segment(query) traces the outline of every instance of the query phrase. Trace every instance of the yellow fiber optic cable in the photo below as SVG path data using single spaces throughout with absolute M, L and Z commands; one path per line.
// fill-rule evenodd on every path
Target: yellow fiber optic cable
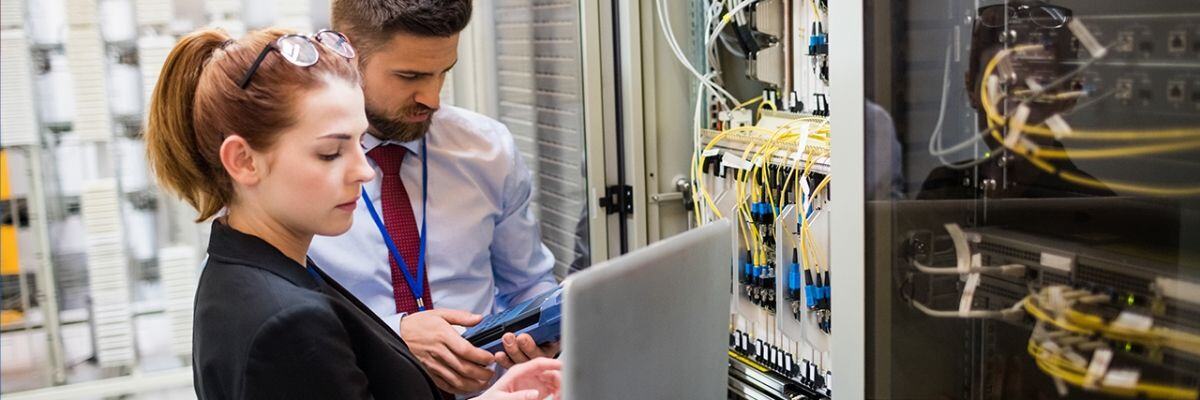
M 1044 149 L 1036 148 L 1029 151 L 1031 156 L 1047 159 L 1098 159 L 1135 156 L 1179 152 L 1200 149 L 1200 140 L 1183 142 L 1171 142 L 1148 145 L 1123 147 L 1108 149 L 1076 149 L 1068 151 L 1064 149 Z
M 763 100 L 764 96 L 760 95 L 760 96 L 753 98 L 742 103 L 737 105 L 734 110 L 744 108 L 752 104 L 754 104 Z
M 1066 181 L 1089 187 L 1119 190 L 1146 195 L 1159 196 L 1191 196 L 1200 195 L 1200 186 L 1171 187 L 1153 186 L 1117 181 L 1108 181 L 1104 182 L 1069 171 L 1059 169 L 1032 155 L 1019 143 L 1010 147 L 1000 135 L 998 130 L 992 129 L 992 136 L 999 142 L 1031 162 L 1031 164 L 1047 173 L 1054 175 Z M 989 124 L 1005 125 L 1004 119 L 998 116 L 991 105 L 990 96 L 986 83 L 988 78 L 992 75 L 999 61 L 1013 52 L 1039 47 L 1040 45 L 1015 46 L 1011 51 L 1003 51 L 996 54 L 986 66 L 980 83 L 981 104 L 988 117 Z
M 1095 131 L 1083 130 L 1070 132 L 1068 136 L 1073 139 L 1094 140 L 1136 140 L 1182 138 L 1195 138 L 1200 137 L 1200 128 L 1171 128 L 1160 130 L 1134 131 L 1111 130 L 1107 131 Z M 987 99 L 987 79 L 1000 61 L 1012 54 L 1044 47 L 1040 45 L 1021 45 L 997 53 L 988 64 L 981 80 L 981 104 L 989 121 L 1001 125 L 1005 124 L 1004 118 L 996 112 Z M 1023 130 L 1024 134 L 1039 136 L 1057 136 L 1054 132 L 1043 124 L 1026 126 Z

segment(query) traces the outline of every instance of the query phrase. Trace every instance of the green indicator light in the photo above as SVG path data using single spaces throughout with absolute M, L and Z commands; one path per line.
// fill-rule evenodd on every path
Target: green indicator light
M 1131 352 L 1132 350 L 1132 344 L 1130 343 L 1126 343 L 1125 347 L 1125 351 L 1127 352 Z
M 1128 305 L 1133 306 L 1135 303 L 1135 297 L 1132 295 L 1128 295 L 1127 298 L 1127 303 Z

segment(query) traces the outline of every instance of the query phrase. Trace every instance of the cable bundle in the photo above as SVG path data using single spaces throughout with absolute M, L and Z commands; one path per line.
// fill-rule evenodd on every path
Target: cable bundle
M 1188 151 L 1200 149 L 1200 128 L 1181 128 L 1139 131 L 1108 130 L 1104 131 L 1069 130 L 1057 114 L 1041 124 L 1027 125 L 1026 120 L 1029 114 L 1028 103 L 1069 79 L 1100 58 L 1095 58 L 1084 64 L 1077 70 L 1023 96 L 1015 93 L 1005 94 L 1000 93 L 1001 86 L 1007 82 L 995 70 L 1015 54 L 1043 49 L 1043 45 L 1019 45 L 999 52 L 989 61 L 984 70 L 980 88 L 982 108 L 987 116 L 990 135 L 1008 150 L 1023 157 L 1038 169 L 1071 183 L 1083 186 L 1154 196 L 1200 196 L 1200 185 L 1183 186 L 1150 185 L 1137 182 L 1103 181 L 1069 170 L 1058 168 L 1049 160 L 1076 159 L 1113 159 Z M 1124 142 L 1139 142 L 1131 145 L 1071 150 L 1061 149 L 1044 149 L 1022 135 L 1041 137 L 1067 138 L 1105 143 Z M 1021 96 L 1019 105 L 1011 115 L 1001 113 L 996 110 L 998 103 L 1007 96 Z
M 1200 392 L 1197 388 L 1174 386 L 1160 383 L 1142 382 L 1138 369 L 1113 369 L 1108 366 L 1113 355 L 1107 341 L 1134 343 L 1153 348 L 1164 347 L 1200 356 L 1200 336 L 1163 327 L 1154 326 L 1150 317 L 1123 314 L 1113 321 L 1078 310 L 1078 306 L 1103 303 L 1110 300 L 1110 296 L 1059 286 L 1050 286 L 1025 298 L 1021 303 L 1025 311 L 1038 321 L 1028 343 L 1028 352 L 1036 361 L 1039 368 L 1056 380 L 1062 394 L 1066 384 L 1087 390 L 1127 397 L 1139 396 L 1154 399 L 1200 399 Z M 1083 355 L 1087 352 L 1092 352 L 1090 364 Z

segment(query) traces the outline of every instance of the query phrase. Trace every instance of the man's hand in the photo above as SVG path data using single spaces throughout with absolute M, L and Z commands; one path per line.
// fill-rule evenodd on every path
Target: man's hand
M 493 355 L 487 351 L 474 347 L 455 330 L 451 325 L 470 327 L 480 322 L 483 317 L 463 311 L 444 309 L 436 309 L 407 315 L 401 319 L 400 334 L 412 352 L 431 374 L 436 385 L 442 390 L 456 394 L 465 394 L 477 392 L 486 388 L 494 373 L 486 367 L 493 361 Z
M 557 360 L 542 358 L 538 358 L 514 367 L 508 371 L 498 380 L 494 386 L 475 400 L 540 400 L 552 395 L 557 399 L 560 397 L 562 364 Z
M 534 340 L 529 334 L 521 334 L 519 337 L 511 333 L 505 333 L 502 337 L 502 344 L 505 350 L 495 354 L 495 362 L 506 369 L 511 368 L 516 364 L 520 364 L 539 357 L 553 358 L 559 352 L 560 344 L 557 342 L 547 344 L 539 347 Z

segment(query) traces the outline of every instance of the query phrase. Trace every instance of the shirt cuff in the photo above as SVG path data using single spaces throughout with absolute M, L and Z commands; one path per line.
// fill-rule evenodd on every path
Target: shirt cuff
M 399 335 L 400 333 L 400 324 L 403 317 L 406 313 L 398 313 L 396 314 L 380 318 L 383 320 L 383 321 Z
M 542 281 L 534 285 L 523 294 L 513 301 L 513 305 L 519 304 L 534 297 L 543 293 L 557 288 L 560 285 L 554 282 Z

